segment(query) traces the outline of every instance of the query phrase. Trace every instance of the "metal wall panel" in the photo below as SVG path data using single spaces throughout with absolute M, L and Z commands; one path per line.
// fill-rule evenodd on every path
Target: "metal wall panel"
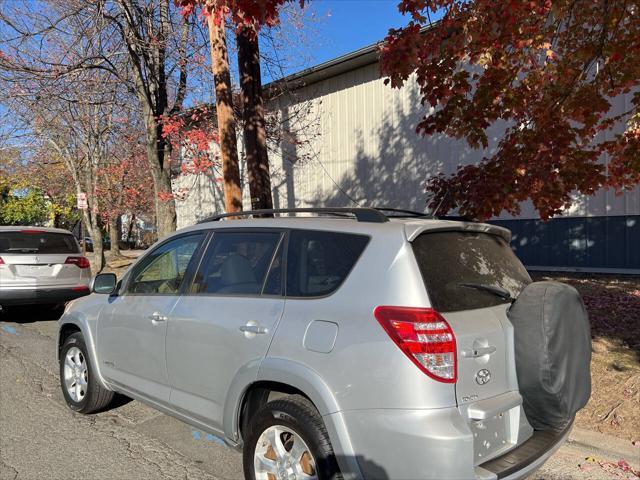
M 453 173 L 459 165 L 475 163 L 492 152 L 500 138 L 504 127 L 497 124 L 489 132 L 490 144 L 487 150 L 472 150 L 464 141 L 436 135 L 425 138 L 417 135 L 415 129 L 424 111 L 420 103 L 418 87 L 412 76 L 402 89 L 393 89 L 383 84 L 377 64 L 371 64 L 296 90 L 290 97 L 284 96 L 270 106 L 286 113 L 289 106 L 301 102 L 313 102 L 318 124 L 310 126 L 306 142 L 304 137 L 297 147 L 300 156 L 307 161 L 286 166 L 281 155 L 272 155 L 270 159 L 273 171 L 288 172 L 294 179 L 286 184 L 295 186 L 295 192 L 281 187 L 277 190 L 280 204 L 301 206 L 324 205 L 385 205 L 421 209 L 425 208 L 424 184 L 429 177 L 441 172 Z M 590 197 L 576 195 L 574 205 L 563 215 L 571 217 L 625 215 L 640 215 L 640 187 L 619 196 L 610 191 L 603 190 Z M 630 94 L 614 99 L 612 115 L 622 112 L 630 100 Z M 518 219 L 538 217 L 530 202 L 524 202 Z M 515 218 L 505 214 L 500 219 Z M 605 164 L 609 159 L 602 157 Z
M 202 174 L 183 174 L 172 181 L 172 188 L 175 198 L 177 221 L 177 228 L 180 229 L 195 224 L 200 220 L 216 213 L 224 211 L 224 200 L 222 188 L 222 184 L 216 181 L 215 177 L 200 173 Z
M 640 216 L 636 215 L 622 216 L 574 217 L 559 217 L 546 222 L 532 219 L 510 220 L 497 220 L 490 222 L 512 230 L 512 248 L 527 267 L 534 269 L 558 269 L 596 271 L 613 271 L 636 274 L 640 274 Z

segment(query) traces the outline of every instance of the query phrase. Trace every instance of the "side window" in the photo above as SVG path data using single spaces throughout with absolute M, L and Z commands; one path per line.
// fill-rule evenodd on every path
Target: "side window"
M 238 294 L 259 295 L 263 290 L 263 286 L 267 272 L 273 260 L 276 249 L 280 243 L 281 233 L 275 232 L 215 232 L 207 253 L 197 273 L 191 291 L 197 293 L 222 294 Z
M 160 246 L 147 256 L 140 265 L 135 267 L 127 291 L 132 293 L 145 294 L 176 294 L 179 290 L 190 262 L 203 237 L 203 234 L 195 234 L 175 239 Z
M 353 267 L 369 241 L 368 236 L 333 232 L 293 230 L 290 235 L 287 262 L 287 275 L 286 296 L 291 297 L 311 297 L 325 295 L 332 293 L 340 286 Z

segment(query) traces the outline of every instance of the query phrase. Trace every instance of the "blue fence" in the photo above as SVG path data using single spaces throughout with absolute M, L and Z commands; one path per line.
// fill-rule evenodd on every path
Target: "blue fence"
M 640 215 L 622 216 L 563 218 L 557 218 L 544 222 L 540 220 L 502 220 L 489 222 L 512 230 L 512 246 L 519 257 L 527 267 L 550 267 L 554 269 L 570 269 L 590 271 L 609 270 L 635 274 L 640 273 Z

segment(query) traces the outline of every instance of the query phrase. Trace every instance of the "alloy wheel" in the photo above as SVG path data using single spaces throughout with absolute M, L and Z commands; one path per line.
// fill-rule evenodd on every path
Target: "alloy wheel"
M 66 353 L 64 361 L 64 383 L 69 397 L 75 402 L 79 403 L 85 398 L 88 388 L 88 367 L 86 359 L 82 351 L 76 347 L 72 347 Z
M 301 437 L 293 430 L 283 425 L 273 425 L 265 430 L 258 439 L 254 455 L 255 480 L 317 480 L 316 462 L 307 445 Z

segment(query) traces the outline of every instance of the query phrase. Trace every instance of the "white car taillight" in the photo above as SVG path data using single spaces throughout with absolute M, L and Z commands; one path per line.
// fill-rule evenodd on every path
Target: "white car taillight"
M 455 336 L 451 328 L 441 315 L 435 310 L 427 308 L 397 307 L 393 306 L 379 306 L 374 311 L 374 315 L 380 324 L 398 347 L 426 374 L 436 380 L 447 383 L 455 383 L 457 379 L 456 354 L 456 347 Z

